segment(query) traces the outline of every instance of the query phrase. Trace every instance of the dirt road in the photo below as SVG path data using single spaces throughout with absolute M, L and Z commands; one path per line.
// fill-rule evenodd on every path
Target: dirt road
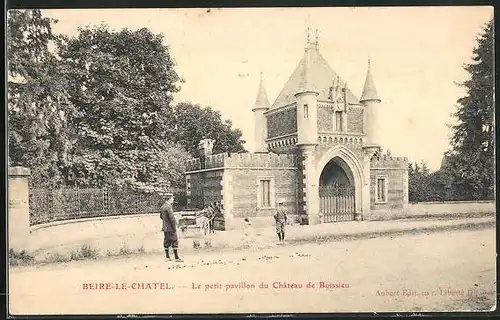
M 495 305 L 495 229 L 490 228 L 482 230 L 443 232 L 351 241 L 315 243 L 274 248 L 258 251 L 210 252 L 186 255 L 184 263 L 165 262 L 161 255 L 151 255 L 120 259 L 68 263 L 58 265 L 11 269 L 9 285 L 9 306 L 12 314 L 73 314 L 116 313 L 120 314 L 233 313 L 356 312 L 404 312 L 488 310 Z

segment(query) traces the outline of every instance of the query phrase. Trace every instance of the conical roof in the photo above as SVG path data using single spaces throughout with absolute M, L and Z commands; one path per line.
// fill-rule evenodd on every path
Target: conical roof
M 314 50 L 311 48 L 307 48 L 303 59 L 304 61 L 303 67 L 300 74 L 300 81 L 297 88 L 295 93 L 310 92 L 316 92 L 317 94 L 315 87 L 313 83 L 312 66 L 312 56 L 311 52 Z
M 318 100 L 329 100 L 330 88 L 333 80 L 338 78 L 337 74 L 329 65 L 317 48 L 308 47 L 298 65 L 273 104 L 271 108 L 278 108 L 292 103 L 296 101 L 295 94 L 299 92 L 304 92 L 304 90 L 318 92 Z M 346 94 L 348 103 L 353 104 L 361 104 L 357 97 L 347 87 Z
M 270 105 L 266 90 L 263 81 L 262 75 L 261 73 L 261 77 L 256 100 L 253 110 L 260 109 L 269 109 Z
M 378 95 L 373 79 L 370 66 L 370 59 L 368 62 L 368 67 L 367 74 L 364 86 L 360 100 L 362 102 L 368 101 L 372 100 L 380 102 L 381 101 L 378 96 Z

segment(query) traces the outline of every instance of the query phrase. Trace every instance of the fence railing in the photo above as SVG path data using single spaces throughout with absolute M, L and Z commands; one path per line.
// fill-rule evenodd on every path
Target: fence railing
M 159 193 L 148 193 L 134 190 L 124 189 L 104 189 L 88 188 L 84 189 L 76 188 L 63 188 L 59 189 L 31 189 L 29 197 L 30 225 L 34 225 L 44 223 L 63 220 L 96 217 L 100 217 L 117 215 L 136 214 L 153 213 L 158 212 L 164 200 Z

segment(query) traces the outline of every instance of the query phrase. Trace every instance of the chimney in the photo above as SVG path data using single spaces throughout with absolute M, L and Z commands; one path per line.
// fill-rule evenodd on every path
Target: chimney
M 201 169 L 205 169 L 205 161 L 206 157 L 212 155 L 213 147 L 215 140 L 209 139 L 204 139 L 199 142 L 198 148 L 201 166 Z

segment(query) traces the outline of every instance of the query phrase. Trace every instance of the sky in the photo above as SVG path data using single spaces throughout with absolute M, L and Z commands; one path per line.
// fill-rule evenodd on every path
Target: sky
M 56 33 L 76 36 L 80 27 L 99 25 L 104 22 L 113 30 L 148 28 L 153 32 L 162 34 L 176 65 L 175 70 L 185 81 L 180 92 L 174 95 L 174 102 L 185 101 L 211 107 L 220 111 L 224 119 L 231 119 L 235 128 L 242 129 L 246 150 L 253 151 L 253 108 L 261 75 L 261 72 L 271 105 L 303 56 L 307 27 L 318 29 L 319 51 L 359 99 L 366 76 L 368 56 L 371 61 L 372 74 L 381 100 L 378 128 L 381 144 L 395 156 L 406 156 L 411 161 L 425 161 L 431 170 L 438 170 L 444 152 L 449 149 L 449 140 L 452 133 L 449 127 L 454 121 L 451 115 L 456 109 L 456 100 L 465 94 L 464 89 L 455 83 L 467 80 L 468 76 L 462 65 L 471 61 L 472 51 L 485 23 L 493 17 L 493 6 L 455 7 L 276 8 L 156 9 L 70 9 L 42 10 L 43 14 L 60 20 L 54 27 Z

